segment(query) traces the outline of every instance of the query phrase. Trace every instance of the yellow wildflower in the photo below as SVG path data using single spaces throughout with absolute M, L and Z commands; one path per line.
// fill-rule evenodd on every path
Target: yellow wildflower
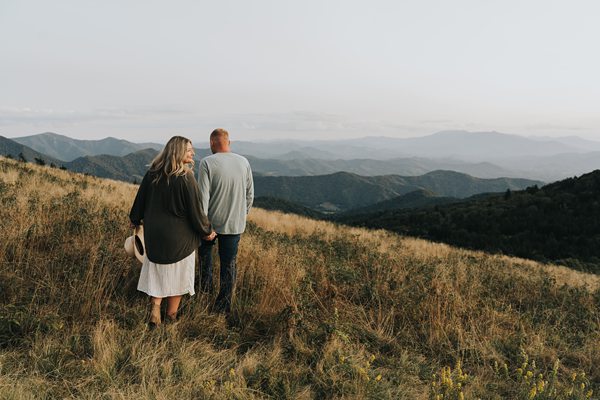
M 545 382 L 543 380 L 539 380 L 537 384 L 537 388 L 538 392 L 543 392 L 545 386 Z
M 554 364 L 553 367 L 553 375 L 556 376 L 559 367 L 560 361 L 561 360 L 557 359 Z
M 537 391 L 535 384 L 534 386 L 532 386 L 531 390 L 530 390 L 528 398 L 530 399 L 534 399 L 535 395 L 536 397 Z

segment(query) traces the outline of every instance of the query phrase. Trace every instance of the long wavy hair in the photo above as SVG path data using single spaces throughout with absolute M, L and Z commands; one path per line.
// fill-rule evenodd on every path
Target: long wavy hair
M 153 160 L 150 167 L 150 171 L 154 172 L 158 172 L 152 183 L 156 183 L 162 178 L 166 178 L 168 183 L 170 176 L 184 176 L 189 170 L 193 170 L 193 160 L 190 167 L 183 162 L 186 155 L 188 142 L 191 144 L 191 140 L 181 136 L 173 136 L 167 143 L 163 149 Z

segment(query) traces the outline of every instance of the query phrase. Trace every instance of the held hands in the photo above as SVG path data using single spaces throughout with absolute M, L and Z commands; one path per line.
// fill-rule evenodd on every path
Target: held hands
M 216 238 L 217 234 L 215 231 L 213 231 L 208 235 L 203 237 L 202 239 L 206 241 L 212 241 Z

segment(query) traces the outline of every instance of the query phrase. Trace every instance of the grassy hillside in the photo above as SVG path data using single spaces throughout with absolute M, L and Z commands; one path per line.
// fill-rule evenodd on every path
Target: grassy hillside
M 125 256 L 122 246 L 128 232 L 127 213 L 135 192 L 134 185 L 0 159 L 0 398 L 166 399 L 177 398 L 236 399 L 423 399 L 434 398 L 455 399 L 582 399 L 596 396 L 600 387 L 600 278 L 557 266 L 463 250 L 379 231 L 348 228 L 254 208 L 240 248 L 237 294 L 230 319 L 208 312 L 209 299 L 201 294 L 185 298 L 179 322 L 151 331 L 144 325 L 149 312 L 147 298 L 136 291 L 139 265 Z

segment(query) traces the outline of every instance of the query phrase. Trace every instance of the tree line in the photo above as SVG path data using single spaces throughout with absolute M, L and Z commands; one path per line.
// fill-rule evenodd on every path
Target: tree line
M 521 191 L 512 191 L 457 203 L 418 209 L 385 211 L 350 217 L 340 222 L 352 225 L 387 229 L 400 233 L 448 243 L 453 245 L 493 252 L 497 252 L 549 262 L 559 262 L 577 269 L 600 273 L 600 169 L 580 177 L 570 178 L 542 187 L 533 186 Z

